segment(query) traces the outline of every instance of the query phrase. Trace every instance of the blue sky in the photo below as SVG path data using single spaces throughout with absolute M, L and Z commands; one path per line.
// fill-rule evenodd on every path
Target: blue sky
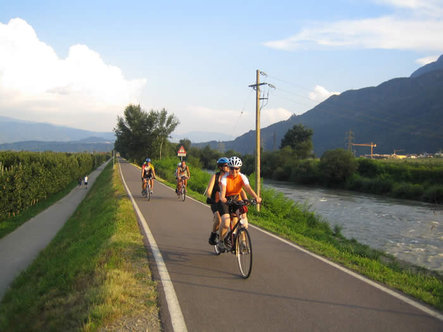
M 174 135 L 193 138 L 187 133 L 197 131 L 214 133 L 204 135 L 204 139 L 220 139 L 219 133 L 234 137 L 255 128 L 255 95 L 249 85 L 254 83 L 257 68 L 266 73 L 260 80 L 274 85 L 277 89 L 263 89 L 270 96 L 262 111 L 262 127 L 286 119 L 291 115 L 304 113 L 334 93 L 376 85 L 396 77 L 406 77 L 422 65 L 436 60 L 443 51 L 443 2 L 438 0 L 346 0 L 301 2 L 297 1 L 166 1 L 43 1 L 1 0 L 0 5 L 0 115 L 27 120 L 47 122 L 96 131 L 110 131 L 129 103 L 140 104 L 145 111 L 164 108 L 177 116 L 181 122 Z

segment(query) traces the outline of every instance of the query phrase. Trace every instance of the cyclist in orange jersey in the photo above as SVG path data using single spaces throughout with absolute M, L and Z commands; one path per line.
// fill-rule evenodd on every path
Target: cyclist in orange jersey
M 242 196 L 241 193 L 243 188 L 259 203 L 261 203 L 261 199 L 250 186 L 248 178 L 239 171 L 242 165 L 242 160 L 238 157 L 234 156 L 229 159 L 228 165 L 231 170 L 223 176 L 220 182 L 221 186 L 220 197 L 221 204 L 220 205 L 220 214 L 222 215 L 222 219 L 219 238 L 220 238 L 219 245 L 223 247 L 223 241 L 230 227 L 230 214 L 229 207 L 226 203 L 228 199 L 242 200 Z M 246 213 L 242 213 L 242 218 L 245 222 L 245 226 L 247 229 L 247 220 Z

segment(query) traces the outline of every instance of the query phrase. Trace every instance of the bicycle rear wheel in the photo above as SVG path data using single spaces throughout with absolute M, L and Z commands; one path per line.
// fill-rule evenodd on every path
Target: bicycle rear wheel
M 148 201 L 150 201 L 151 197 L 151 188 L 149 184 L 147 186 L 147 194 L 146 192 L 147 196 L 146 196 Z
M 250 276 L 252 269 L 252 248 L 251 241 L 248 230 L 242 227 L 238 232 L 235 242 L 235 253 L 237 257 L 237 260 L 241 276 L 246 279 Z

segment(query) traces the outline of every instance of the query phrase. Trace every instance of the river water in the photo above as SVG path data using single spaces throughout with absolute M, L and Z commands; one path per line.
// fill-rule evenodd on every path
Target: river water
M 343 235 L 349 239 L 353 238 L 362 243 L 390 254 L 402 260 L 443 273 L 443 206 L 412 201 L 387 198 L 374 195 L 353 192 L 301 186 L 283 182 L 265 180 L 264 185 L 275 189 L 281 192 L 287 197 L 302 204 L 307 204 L 310 210 L 323 217 L 332 227 L 336 225 L 341 226 Z

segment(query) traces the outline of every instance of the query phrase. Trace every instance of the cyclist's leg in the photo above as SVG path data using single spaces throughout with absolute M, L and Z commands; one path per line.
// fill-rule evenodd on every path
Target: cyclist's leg
M 215 207 L 211 206 L 211 208 L 214 212 L 215 209 L 215 212 L 213 214 L 213 224 L 211 233 L 208 242 L 210 243 L 208 244 L 215 245 L 218 241 L 218 235 L 219 237 L 218 231 L 220 227 L 221 219 L 220 215 L 218 211 Z
M 241 216 L 242 221 L 243 219 L 243 225 L 247 230 L 248 226 L 248 222 L 247 215 L 248 214 L 244 213 Z
M 223 214 L 221 218 L 221 223 L 219 229 L 219 234 L 220 234 L 219 238 L 221 242 L 223 241 L 227 234 L 230 228 L 230 216 L 228 212 L 227 214 Z
M 215 211 L 213 215 L 213 225 L 212 232 L 216 233 L 219 230 L 221 222 L 221 217 L 219 212 L 217 211 Z
M 247 229 L 248 227 L 248 222 L 246 213 L 245 213 L 241 215 L 242 223 L 243 223 L 243 227 Z M 243 231 L 241 237 L 240 235 L 240 240 L 243 241 L 247 239 L 244 238 L 244 234 Z
M 181 180 L 179 177 L 177 180 L 177 193 L 178 195 L 181 190 Z
M 149 181 L 150 181 L 151 192 L 152 190 L 153 192 L 154 185 L 154 181 L 152 176 Z

